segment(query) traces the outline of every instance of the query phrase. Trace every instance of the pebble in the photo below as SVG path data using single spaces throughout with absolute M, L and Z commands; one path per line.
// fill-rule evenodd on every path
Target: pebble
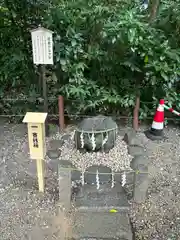
M 142 204 L 137 204 L 131 201 L 131 219 L 136 230 L 136 239 L 143 240 L 180 240 L 180 206 L 179 202 L 180 196 L 180 163 L 179 159 L 180 147 L 180 132 L 178 128 L 173 128 L 169 127 L 164 129 L 165 135 L 169 137 L 166 141 L 152 142 L 146 138 L 142 132 L 138 133 L 143 142 L 150 159 L 150 178 L 151 182 L 149 187 L 147 200 Z M 20 127 L 15 125 L 11 126 L 7 125 L 3 126 L 0 125 L 0 140 L 2 140 L 4 146 L 0 146 L 0 219 L 2 220 L 0 226 L 1 240 L 7 240 L 11 239 L 13 240 L 26 239 L 27 235 L 30 240 L 34 226 L 40 226 L 45 222 L 47 228 L 44 229 L 48 235 L 49 239 L 59 231 L 60 219 L 58 221 L 56 230 L 50 228 L 55 225 L 51 217 L 57 216 L 56 212 L 56 208 L 49 199 L 51 199 L 51 195 L 46 192 L 46 199 L 43 201 L 40 200 L 36 191 L 31 187 L 27 190 L 22 184 L 15 186 L 12 180 L 16 175 L 19 176 L 19 173 L 23 173 L 25 169 L 29 169 L 29 157 L 27 147 L 27 137 Z M 123 164 L 119 162 L 123 151 L 126 155 L 125 147 L 122 151 L 116 146 L 117 153 L 111 151 L 110 155 L 107 160 L 104 155 L 93 155 L 94 161 L 100 161 L 115 169 L 121 169 Z M 77 164 L 75 156 L 72 160 L 76 163 L 76 167 L 85 168 L 90 164 L 89 155 L 84 159 L 78 159 Z M 68 153 L 69 159 L 74 154 L 73 150 Z M 69 150 L 69 146 L 68 149 L 63 149 L 64 157 Z M 127 160 L 126 165 L 132 160 L 124 158 L 123 163 Z M 62 137 L 57 133 L 55 137 Z M 119 138 L 119 145 L 123 144 Z M 6 162 L 7 168 L 3 167 Z M 141 131 L 145 130 L 142 127 Z M 38 240 L 42 239 L 37 237 Z M 17 164 L 12 164 L 14 162 Z
M 133 224 L 136 228 L 136 239 L 151 240 L 157 239 L 160 240 L 180 240 L 180 226 L 178 217 L 180 216 L 180 206 L 179 202 L 180 190 L 180 177 L 179 173 L 180 167 L 179 157 L 180 147 L 179 143 L 180 141 L 179 129 L 173 129 L 170 127 L 164 130 L 165 134 L 168 138 L 166 141 L 166 147 L 164 141 L 160 141 L 159 143 L 155 143 L 150 141 L 145 145 L 149 153 L 151 153 L 150 160 L 151 170 L 150 174 L 151 178 L 151 183 L 148 190 L 148 196 L 146 202 L 142 204 L 138 205 L 134 203 L 131 209 L 131 217 Z M 168 161 L 165 161 L 167 157 Z M 141 224 L 143 219 L 143 225 Z
M 116 140 L 116 144 L 114 148 L 109 151 L 109 153 L 98 152 L 88 153 L 80 153 L 80 151 L 76 150 L 74 145 L 74 141 L 71 138 L 67 141 L 65 143 L 61 148 L 61 155 L 59 159 L 67 160 L 72 161 L 73 164 L 79 169 L 83 171 L 84 170 L 93 165 L 101 165 L 101 164 L 111 168 L 114 171 L 131 170 L 130 165 L 131 161 L 133 157 L 132 156 L 128 154 L 128 150 L 127 145 L 122 139 L 122 136 L 118 136 Z

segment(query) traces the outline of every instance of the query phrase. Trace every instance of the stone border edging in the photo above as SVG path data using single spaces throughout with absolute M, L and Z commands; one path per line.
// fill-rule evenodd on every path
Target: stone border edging
M 135 171 L 134 176 L 133 194 L 133 198 L 135 202 L 140 203 L 144 202 L 146 199 L 149 182 L 148 175 L 148 158 L 147 156 L 144 148 L 137 138 L 137 133 L 133 130 L 129 130 L 124 136 L 123 140 L 127 143 L 128 147 L 128 150 L 129 154 L 133 156 L 133 158 L 131 164 L 131 168 Z

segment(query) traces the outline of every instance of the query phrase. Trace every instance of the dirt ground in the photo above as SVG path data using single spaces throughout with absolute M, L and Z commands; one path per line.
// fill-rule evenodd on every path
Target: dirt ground
M 57 166 L 47 159 L 46 184 L 46 192 L 45 197 L 38 193 L 36 177 L 36 166 L 34 161 L 29 159 L 28 153 L 27 134 L 26 125 L 21 124 L 19 125 L 8 124 L 4 121 L 0 121 L 0 234 L 0 239 L 4 240 L 29 239 L 47 240 L 54 239 L 61 239 L 64 233 L 64 229 L 68 228 L 69 224 L 64 220 L 64 216 L 60 213 L 57 198 L 57 176 L 55 171 Z M 180 240 L 180 206 L 179 202 L 180 196 L 180 164 L 179 160 L 180 144 L 180 129 L 169 127 L 164 131 L 168 139 L 164 141 L 156 142 L 152 142 L 146 138 L 142 132 L 139 133 L 150 159 L 149 171 L 150 173 L 150 184 L 147 201 L 143 204 L 138 205 L 132 202 L 131 217 L 136 229 L 136 239 L 143 240 Z M 124 127 L 121 133 L 125 132 Z
M 46 170 L 46 192 L 44 196 L 38 192 L 38 189 L 36 175 L 36 168 L 35 161 L 29 159 L 28 153 L 27 136 L 27 130 L 25 125 L 10 125 L 2 122 L 0 126 L 0 202 L 0 239 L 2 240 L 29 239 L 27 240 L 36 239 L 42 240 L 47 239 L 63 239 L 62 236 L 67 226 L 65 218 L 59 210 L 57 198 L 57 177 L 56 172 L 52 171 L 52 166 L 48 162 Z

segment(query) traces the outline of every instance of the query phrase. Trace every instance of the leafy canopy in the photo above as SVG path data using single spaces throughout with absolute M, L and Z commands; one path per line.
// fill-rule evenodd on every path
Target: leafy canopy
M 48 69 L 48 79 L 49 95 L 55 97 L 59 94 L 64 95 L 66 99 L 72 99 L 79 102 L 67 104 L 67 111 L 79 113 L 98 112 L 117 112 L 124 108 L 133 108 L 137 92 L 143 101 L 155 102 L 159 98 L 164 97 L 172 103 L 179 99 L 177 92 L 179 87 L 178 83 L 180 55 L 179 46 L 179 3 L 171 0 L 173 8 L 169 8 L 169 2 L 160 5 L 157 17 L 153 22 L 149 24 L 149 10 L 141 10 L 139 2 L 116 0 L 110 1 L 106 0 L 86 1 L 61 0 L 49 2 L 43 1 L 32 2 L 25 0 L 21 1 L 16 0 L 12 3 L 8 0 L 1 4 L 0 13 L 2 17 L 0 23 L 2 29 L 1 40 L 3 46 L 0 51 L 1 70 L 0 75 L 0 80 L 3 85 L 0 90 L 2 95 L 5 91 L 10 92 L 13 87 L 27 95 L 41 94 L 37 87 L 37 75 L 32 63 L 31 43 L 29 30 L 40 23 L 44 26 L 54 31 L 54 49 L 55 65 Z M 141 104 L 141 118 L 151 114 L 151 105 Z M 52 102 L 51 108 L 57 104 Z

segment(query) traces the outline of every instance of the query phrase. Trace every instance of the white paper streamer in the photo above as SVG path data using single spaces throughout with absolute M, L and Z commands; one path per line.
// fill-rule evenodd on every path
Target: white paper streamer
M 112 170 L 112 177 L 111 188 L 114 188 L 115 183 L 114 178 L 114 172 Z
M 106 137 L 103 139 L 102 146 L 104 146 L 108 140 L 108 133 L 106 133 Z
M 83 131 L 80 135 L 81 148 L 84 148 L 84 140 Z
M 93 133 L 91 138 L 92 146 L 92 150 L 95 150 L 96 146 L 96 143 L 94 133 Z
M 126 182 L 126 175 L 125 171 L 122 175 L 122 186 L 125 186 Z
M 81 176 L 81 181 L 83 187 L 85 183 L 84 180 L 84 171 L 82 171 Z
M 97 169 L 96 174 L 96 184 L 98 190 L 100 188 L 99 177 L 99 173 Z

